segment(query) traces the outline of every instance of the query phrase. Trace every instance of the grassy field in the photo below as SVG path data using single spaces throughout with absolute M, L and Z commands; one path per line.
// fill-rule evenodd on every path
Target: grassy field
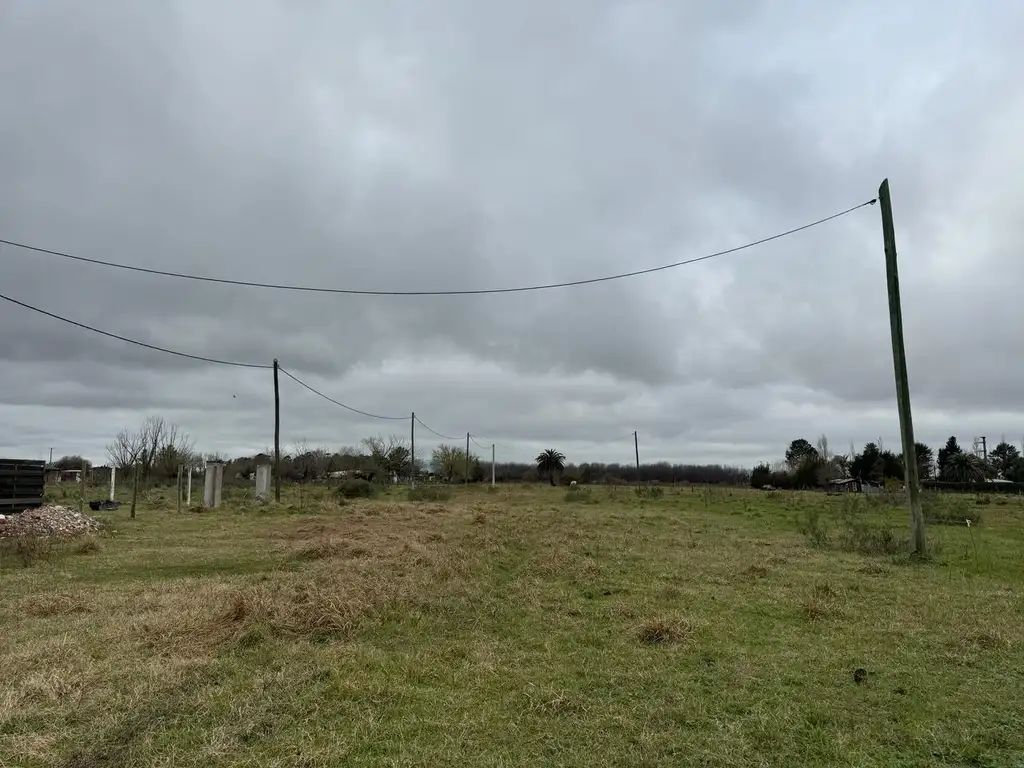
M 105 514 L 105 533 L 28 563 L 6 547 L 0 558 L 0 766 L 90 768 L 105 766 L 850 766 L 1024 766 L 1024 504 L 1017 498 L 948 497 L 928 500 L 931 512 L 975 524 L 929 526 L 936 554 L 922 563 L 898 553 L 907 515 L 881 500 L 699 488 L 665 489 L 663 497 L 639 499 L 632 489 L 460 488 L 451 499 L 410 503 L 402 491 L 338 505 L 322 490 L 287 488 L 285 504 L 261 507 L 236 492 L 219 511 L 175 513 L 169 490 L 145 493 L 135 521 L 124 510 Z

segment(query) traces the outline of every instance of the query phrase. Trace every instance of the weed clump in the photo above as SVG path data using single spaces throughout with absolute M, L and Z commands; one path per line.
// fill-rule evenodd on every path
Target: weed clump
M 639 627 L 637 635 L 641 643 L 649 645 L 663 645 L 680 641 L 689 633 L 689 629 L 684 622 L 673 619 L 655 619 L 646 621 Z
M 378 489 L 375 485 L 363 479 L 355 478 L 344 480 L 335 492 L 339 499 L 371 498 L 376 495 Z
M 966 498 L 945 499 L 941 496 L 928 494 L 922 500 L 922 505 L 925 522 L 932 525 L 953 525 L 966 526 L 969 519 L 972 526 L 981 523 L 982 514 L 980 509 L 971 509 Z M 976 504 L 983 505 L 987 502 L 980 501 L 985 497 L 979 496 Z
M 594 504 L 598 502 L 593 498 L 590 490 L 579 486 L 570 486 L 565 493 L 564 501 L 571 503 L 577 503 Z
M 661 499 L 664 495 L 664 489 L 659 486 L 648 485 L 646 486 L 639 486 L 635 488 L 635 492 L 638 497 L 642 499 Z
M 430 502 L 449 501 L 453 495 L 452 489 L 448 486 L 428 485 L 421 485 L 408 490 L 407 497 L 409 501 L 418 502 L 425 501 Z
M 804 511 L 803 517 L 798 520 L 798 529 L 811 547 L 822 549 L 828 548 L 830 544 L 830 537 L 827 529 L 821 517 L 821 511 L 815 506 Z
M 84 555 L 95 554 L 101 551 L 102 548 L 98 540 L 92 536 L 87 536 L 81 540 L 74 549 L 75 554 Z
M 28 568 L 43 562 L 50 561 L 56 554 L 52 540 L 46 537 L 28 536 L 20 536 L 0 541 L 0 554 L 8 555 L 24 568 Z

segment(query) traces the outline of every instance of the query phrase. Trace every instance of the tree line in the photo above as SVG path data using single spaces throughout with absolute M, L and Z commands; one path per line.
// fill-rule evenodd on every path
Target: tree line
M 802 488 L 825 487 L 834 479 L 851 478 L 881 485 L 888 481 L 904 482 L 904 468 L 902 452 L 897 453 L 883 448 L 881 440 L 867 443 L 859 453 L 851 445 L 849 453 L 837 453 L 830 451 L 827 438 L 823 435 L 814 445 L 802 437 L 792 441 L 786 451 L 784 460 L 773 466 L 764 461 L 750 472 L 750 484 L 755 487 Z M 974 484 L 997 480 L 1019 483 L 1024 482 L 1024 457 L 1015 445 L 1002 441 L 984 457 L 963 450 L 954 435 L 937 452 L 924 443 L 914 443 L 919 475 L 922 480 L 943 483 Z
M 396 477 L 403 482 L 415 471 L 417 478 L 445 483 L 490 482 L 492 470 L 490 456 L 481 456 L 459 445 L 439 444 L 425 456 L 417 452 L 413 466 L 412 446 L 406 436 L 380 435 L 363 438 L 358 445 L 332 450 L 300 439 L 281 452 L 280 477 L 285 482 L 321 482 L 342 473 L 386 482 Z M 207 460 L 225 461 L 225 483 L 250 481 L 259 463 L 274 461 L 271 447 L 250 456 L 229 457 L 214 453 L 201 453 L 184 429 L 160 416 L 149 416 L 139 426 L 122 428 L 107 447 L 107 462 L 125 479 L 137 472 L 142 485 L 175 483 L 179 466 L 202 474 Z M 592 462 L 570 462 L 556 449 L 548 449 L 532 462 L 495 462 L 494 479 L 500 483 L 535 482 L 594 484 L 650 483 L 747 484 L 751 473 L 743 468 L 715 464 L 703 465 L 663 462 L 640 464 L 639 473 L 635 464 Z M 82 457 L 70 456 L 54 461 L 53 467 L 81 468 Z

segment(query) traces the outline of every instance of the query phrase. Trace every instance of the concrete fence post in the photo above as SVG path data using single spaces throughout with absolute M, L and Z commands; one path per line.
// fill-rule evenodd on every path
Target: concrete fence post
M 220 506 L 221 501 L 224 463 L 217 461 L 207 461 L 206 466 L 204 493 L 204 499 L 203 503 L 205 508 L 216 508 Z
M 256 499 L 262 502 L 269 500 L 269 496 L 271 476 L 271 465 L 268 463 L 258 463 L 256 467 L 255 479 L 256 487 Z

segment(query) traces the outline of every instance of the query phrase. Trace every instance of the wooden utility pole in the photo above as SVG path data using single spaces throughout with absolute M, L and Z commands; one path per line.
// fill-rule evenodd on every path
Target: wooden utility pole
M 491 485 L 493 488 L 496 484 L 495 479 L 495 444 L 492 444 L 492 460 Z
M 136 515 L 136 509 L 138 493 L 139 475 L 139 469 L 138 460 L 134 461 L 133 480 L 133 486 L 131 504 L 130 515 L 131 519 L 135 519 Z
M 467 432 L 466 441 L 466 448 L 465 471 L 465 484 L 469 484 L 470 466 L 470 434 L 471 433 Z
M 274 403 L 274 449 L 275 453 L 274 462 L 275 490 L 275 501 L 280 504 L 281 498 L 280 444 L 280 410 L 279 387 L 279 364 L 276 358 L 273 361 Z
M 902 439 L 906 489 L 908 497 L 912 538 L 915 553 L 923 557 L 926 553 L 926 541 L 924 520 L 920 497 L 919 474 L 917 463 L 905 350 L 894 225 L 888 179 L 886 177 L 881 184 L 878 197 L 881 210 L 888 290 L 889 313 L 897 399 Z
M 86 460 L 83 458 L 81 465 L 81 479 L 80 509 L 80 513 L 84 514 L 86 499 L 87 466 Z
M 410 488 L 415 488 L 416 463 L 415 444 L 415 413 L 411 412 L 410 430 L 411 440 L 411 460 L 410 483 Z
M 641 482 L 640 465 L 638 447 L 638 432 L 634 430 L 635 457 L 636 456 L 637 484 L 638 488 L 641 486 Z

